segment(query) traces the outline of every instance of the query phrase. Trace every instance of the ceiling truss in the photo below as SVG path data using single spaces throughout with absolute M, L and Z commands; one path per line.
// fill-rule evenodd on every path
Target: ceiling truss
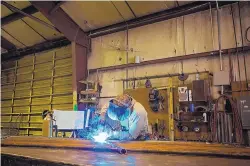
M 145 16 L 139 17 L 120 23 L 108 26 L 87 32 L 83 32 L 79 26 L 60 8 L 64 2 L 55 2 L 43 1 L 45 2 L 31 1 L 32 5 L 22 10 L 24 12 L 31 15 L 39 11 L 53 23 L 66 37 L 61 38 L 56 40 L 48 41 L 41 43 L 38 45 L 44 44 L 51 43 L 44 47 L 43 47 L 36 45 L 23 49 L 19 49 L 14 52 L 10 52 L 2 54 L 2 58 L 4 60 L 14 57 L 27 55 L 31 53 L 36 52 L 47 50 L 49 48 L 56 48 L 54 47 L 72 43 L 69 41 L 77 41 L 81 45 L 86 47 L 90 47 L 90 42 L 89 38 L 96 37 L 116 32 L 141 26 L 165 20 L 178 17 L 185 15 L 194 13 L 209 9 L 211 3 L 211 8 L 215 8 L 215 2 L 202 2 L 198 1 L 171 9 L 166 10 Z M 2 26 L 17 20 L 24 17 L 24 15 L 16 12 L 12 14 L 1 19 L 2 22 Z M 231 1 L 229 2 L 220 2 L 220 6 L 235 3 L 235 1 Z M 5 56 L 8 58 L 3 58 Z

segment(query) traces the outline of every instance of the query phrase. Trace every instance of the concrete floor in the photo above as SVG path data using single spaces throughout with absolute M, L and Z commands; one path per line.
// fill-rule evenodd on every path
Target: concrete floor
M 97 166 L 102 165 L 114 166 L 119 165 L 127 165 L 150 166 L 156 165 L 175 166 L 234 166 L 250 166 L 250 160 L 244 159 L 220 158 L 215 157 L 193 156 L 157 154 L 133 153 L 129 153 L 126 155 L 121 155 L 117 153 L 107 152 L 98 152 L 78 150 L 55 149 L 43 148 L 37 148 L 15 147 L 2 147 L 1 153 L 22 156 L 31 158 L 35 159 L 50 160 L 48 161 L 67 163 L 79 165 L 93 165 Z

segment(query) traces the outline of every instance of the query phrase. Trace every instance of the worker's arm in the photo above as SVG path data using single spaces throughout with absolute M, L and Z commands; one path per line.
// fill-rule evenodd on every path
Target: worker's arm
M 142 105 L 138 103 L 136 106 L 129 119 L 128 131 L 124 131 L 120 133 L 120 139 L 125 140 L 130 140 L 137 139 L 140 135 L 145 133 L 146 132 L 147 132 L 148 121 L 147 117 L 147 113 L 145 109 Z
M 129 133 L 131 138 L 134 139 L 138 138 L 138 137 L 142 132 L 143 131 L 145 130 L 145 125 L 148 125 L 144 123 L 147 123 L 147 115 L 145 111 L 145 113 L 143 112 L 136 112 L 130 116 L 133 116 L 130 118 L 129 125 Z
M 102 122 L 103 121 L 105 120 L 105 116 L 109 105 L 109 103 L 105 104 L 104 104 L 100 112 L 100 116 Z

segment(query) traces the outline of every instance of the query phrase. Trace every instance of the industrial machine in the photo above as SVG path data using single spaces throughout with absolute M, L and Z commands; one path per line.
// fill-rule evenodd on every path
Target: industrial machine
M 250 96 L 240 96 L 237 103 L 238 103 L 238 108 L 241 116 L 239 117 L 241 117 L 242 125 L 243 130 L 244 140 L 246 144 L 250 145 Z

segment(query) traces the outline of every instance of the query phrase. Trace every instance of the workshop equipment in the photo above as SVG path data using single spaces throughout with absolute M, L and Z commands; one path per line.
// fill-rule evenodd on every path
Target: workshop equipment
M 145 87 L 148 88 L 152 88 L 152 85 L 150 80 L 148 78 L 145 83 Z
M 188 92 L 188 91 L 187 87 L 178 87 L 178 89 L 179 101 L 188 101 L 188 95 L 189 97 Z
M 232 136 L 229 136 L 229 141 L 231 139 L 232 139 L 232 143 L 236 143 L 243 144 L 243 135 L 241 118 L 238 110 L 236 102 L 229 96 L 225 95 L 222 95 L 216 100 L 215 107 L 211 124 L 212 124 L 212 137 L 214 142 L 224 142 L 225 138 L 224 127 L 225 129 L 224 119 L 226 118 L 223 118 L 225 113 L 225 111 L 222 112 L 218 111 L 218 106 L 219 100 L 223 99 L 225 100 L 229 100 L 232 110 L 232 114 L 230 120 L 232 124 L 232 128 L 228 129 L 228 131 L 232 131 L 233 132 L 225 135 L 232 135 L 233 137 L 234 138 L 230 138 Z M 222 134 L 223 132 L 223 136 Z
M 215 86 L 226 85 L 230 85 L 230 80 L 229 71 L 217 71 L 213 73 L 213 85 Z
M 42 114 L 43 121 L 42 128 L 42 136 L 48 137 L 52 137 L 53 135 L 53 120 L 52 113 L 48 110 L 44 110 Z
M 85 104 L 85 108 L 87 108 L 87 109 L 91 107 L 97 108 L 97 106 L 99 102 L 100 93 L 102 89 L 102 86 L 97 82 L 85 80 L 83 81 L 79 81 L 80 83 L 84 85 L 85 89 L 80 92 L 79 97 L 79 101 L 77 102 Z
M 43 120 L 42 129 L 42 136 L 47 137 L 52 137 L 53 135 L 53 124 L 52 120 Z
M 208 122 L 207 117 L 207 113 L 204 112 L 202 116 L 203 116 L 203 120 L 204 122 Z
M 164 100 L 164 98 L 159 94 L 159 90 L 155 88 L 152 88 L 149 92 L 149 103 L 151 108 L 154 112 L 158 112 L 159 110 L 163 110 L 164 108 L 162 103 Z
M 188 101 L 192 101 L 193 100 L 192 95 L 192 90 L 189 89 L 188 92 Z
M 84 129 L 84 124 L 86 118 L 86 122 L 88 118 L 85 117 L 85 112 L 83 111 L 67 111 L 57 110 L 53 110 L 53 113 L 51 112 L 45 116 L 45 114 L 41 115 L 44 117 L 42 129 L 42 136 L 47 137 L 57 137 L 59 131 L 64 131 L 62 132 L 68 131 L 73 132 L 72 135 L 75 135 L 74 131 Z
M 178 76 L 178 78 L 180 81 L 184 81 L 187 80 L 188 76 L 188 74 L 182 73 Z
M 184 132 L 188 132 L 189 130 L 190 129 L 186 126 L 182 126 L 182 131 Z
M 192 100 L 195 101 L 207 101 L 208 99 L 209 94 L 208 91 L 209 93 L 209 88 L 208 81 L 206 80 L 194 80 L 192 83 Z
M 200 127 L 196 126 L 193 128 L 193 130 L 194 132 L 199 133 L 201 131 Z
M 250 96 L 240 96 L 237 101 L 239 112 L 241 116 L 242 126 L 242 127 L 244 130 L 245 141 L 249 146 L 250 144 Z
M 87 109 L 86 113 L 87 112 L 86 120 L 85 127 L 85 128 L 89 127 L 89 123 L 90 113 L 90 109 Z
M 159 137 L 161 139 L 165 139 L 165 137 L 164 133 L 166 128 L 166 121 L 164 120 L 159 120 L 159 128 L 161 131 Z

